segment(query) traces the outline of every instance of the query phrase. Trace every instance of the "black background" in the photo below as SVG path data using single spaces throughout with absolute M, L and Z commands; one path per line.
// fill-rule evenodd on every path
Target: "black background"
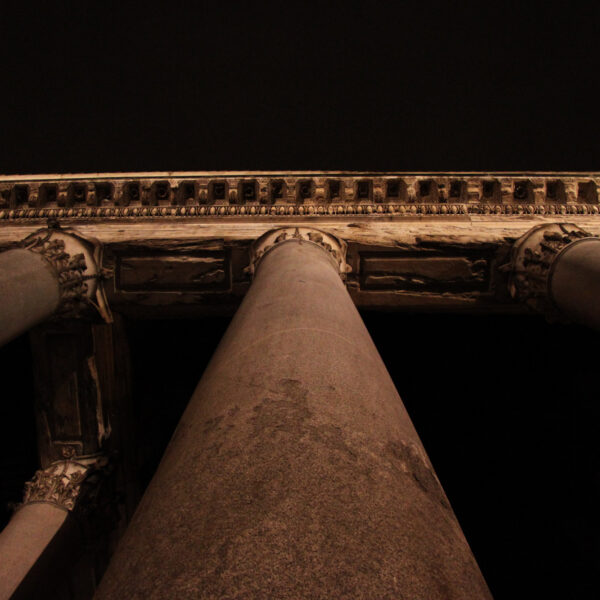
M 159 10 L 147 3 L 56 3 L 49 7 L 4 2 L 1 11 L 1 82 L 2 90 L 0 173 L 213 169 L 292 169 L 471 170 L 596 169 L 600 127 L 597 116 L 598 12 L 593 2 L 579 11 L 569 4 L 505 2 L 493 3 L 330 2 L 306 3 L 296 11 L 286 3 L 165 3 Z
M 444 3 L 307 3 L 296 11 L 281 3 L 169 3 L 157 10 L 146 3 L 121 5 L 104 2 L 46 7 L 4 3 L 0 13 L 0 173 L 231 169 L 482 170 L 599 170 L 600 131 L 596 82 L 599 70 L 597 9 L 535 3 Z M 574 326 L 546 325 L 539 317 L 476 317 L 365 314 L 365 319 L 417 427 L 490 586 L 496 598 L 594 598 L 599 596 L 599 476 L 596 333 Z M 139 418 L 156 443 L 147 467 L 148 477 L 228 320 L 209 322 L 129 323 L 138 398 L 149 408 Z M 4 498 L 15 500 L 34 463 L 28 340 L 21 338 L 0 352 L 4 381 L 26 382 L 14 395 L 6 393 L 2 406 Z

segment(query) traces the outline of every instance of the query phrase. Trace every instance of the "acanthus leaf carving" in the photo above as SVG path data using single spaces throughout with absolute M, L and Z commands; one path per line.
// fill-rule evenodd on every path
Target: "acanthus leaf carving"
M 553 321 L 560 318 L 559 312 L 552 301 L 549 286 L 553 265 L 560 254 L 566 247 L 579 240 L 594 236 L 572 223 L 549 223 L 534 227 L 514 243 L 510 262 L 499 268 L 509 273 L 509 290 L 513 298 L 523 302 L 538 312 L 542 312 Z
M 343 280 L 351 268 L 346 262 L 346 243 L 331 234 L 308 227 L 289 227 L 287 228 L 279 228 L 268 231 L 255 241 L 250 250 L 250 263 L 245 271 L 253 275 L 260 261 L 267 253 L 280 244 L 290 242 L 315 244 L 325 250 L 336 265 Z
M 25 484 L 24 496 L 22 506 L 31 503 L 40 502 L 53 504 L 65 510 L 70 511 L 74 510 L 81 494 L 83 482 L 94 473 L 105 470 L 108 464 L 107 457 L 100 455 L 91 457 L 79 457 L 75 459 L 70 458 L 55 462 L 46 468 L 37 471 L 32 479 Z
M 29 235 L 20 243 L 20 247 L 41 255 L 52 267 L 56 274 L 61 300 L 57 315 L 80 316 L 89 306 L 93 306 L 107 323 L 112 321 L 101 281 L 108 275 L 101 267 L 102 257 L 101 245 L 96 241 L 81 237 L 76 231 L 69 229 L 62 229 L 55 220 L 49 219 L 48 228 L 39 230 Z

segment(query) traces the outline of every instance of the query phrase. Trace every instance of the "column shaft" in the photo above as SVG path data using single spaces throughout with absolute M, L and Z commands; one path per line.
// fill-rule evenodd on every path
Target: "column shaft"
M 0 600 L 37 597 L 41 590 L 51 591 L 56 585 L 65 568 L 69 566 L 75 551 L 79 549 L 81 542 L 78 529 L 67 511 L 49 503 L 32 503 L 24 506 L 18 511 L 0 534 Z
M 585 238 L 572 243 L 564 249 L 554 262 L 549 288 L 552 299 L 557 306 L 566 316 L 574 321 L 588 325 L 600 330 L 600 240 L 596 238 Z
M 392 381 L 327 251 L 315 244 L 295 240 L 280 243 L 262 256 L 254 281 L 192 397 L 158 469 L 110 565 L 97 598 L 360 598 L 489 599 L 489 593 L 459 526 Z M 399 351 L 408 344 L 397 331 Z
M 0 253 L 0 297 L 1 301 L 0 320 L 0 345 L 4 344 L 50 316 L 57 308 L 60 302 L 60 292 L 57 273 L 46 259 L 41 255 L 25 249 L 13 249 Z
M 25 485 L 24 501 L 0 535 L 0 600 L 7 598 L 29 598 L 39 596 L 39 589 L 50 594 L 64 576 L 67 568 L 71 566 L 75 555 L 80 552 L 83 540 L 80 528 L 70 513 L 75 509 L 88 476 L 93 475 L 98 479 L 100 471 L 108 462 L 102 457 L 91 457 L 77 461 L 58 461 L 45 469 L 37 471 L 33 479 Z

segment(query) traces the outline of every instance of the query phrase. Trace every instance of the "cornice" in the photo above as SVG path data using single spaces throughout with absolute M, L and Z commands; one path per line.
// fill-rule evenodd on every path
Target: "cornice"
M 0 176 L 0 222 L 48 218 L 101 219 L 119 218 L 136 219 L 187 217 L 215 217 L 258 218 L 271 216 L 286 217 L 370 217 L 401 218 L 405 216 L 428 215 L 451 218 L 456 215 L 596 215 L 600 213 L 598 198 L 600 173 L 560 173 L 448 172 L 444 173 L 360 172 L 231 172 L 112 173 L 88 174 Z

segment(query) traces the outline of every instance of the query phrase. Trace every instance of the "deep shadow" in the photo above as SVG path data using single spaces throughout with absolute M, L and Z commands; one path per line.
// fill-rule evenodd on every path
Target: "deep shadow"
M 600 422 L 596 377 L 598 334 L 582 327 L 548 324 L 538 317 L 425 315 L 366 313 L 362 315 L 412 418 L 496 600 L 520 598 L 596 598 L 599 561 L 600 454 L 596 431 Z M 142 485 L 148 484 L 190 396 L 229 323 L 228 317 L 199 320 L 127 321 L 134 376 L 134 404 Z M 0 422 L 2 450 L 0 457 L 2 519 L 8 519 L 7 503 L 21 501 L 22 485 L 37 468 L 31 376 L 31 357 L 26 336 L 1 349 L 0 358 L 6 382 Z
M 138 427 L 137 435 L 140 484 L 143 490 L 150 481 L 175 428 L 200 378 L 231 319 L 224 317 L 214 317 L 207 319 L 191 321 L 183 320 L 127 321 L 127 333 L 131 350 L 134 387 L 134 417 Z
M 426 448 L 495 598 L 594 598 L 599 592 L 597 577 L 599 562 L 599 446 L 596 432 L 600 421 L 597 386 L 597 333 L 575 326 L 549 325 L 537 317 L 401 316 L 370 314 L 364 318 Z
M 22 501 L 24 482 L 32 478 L 39 465 L 35 419 L 32 359 L 27 333 L 0 348 L 0 366 L 3 382 L 3 390 L 0 402 L 0 531 L 11 518 L 14 506 Z

